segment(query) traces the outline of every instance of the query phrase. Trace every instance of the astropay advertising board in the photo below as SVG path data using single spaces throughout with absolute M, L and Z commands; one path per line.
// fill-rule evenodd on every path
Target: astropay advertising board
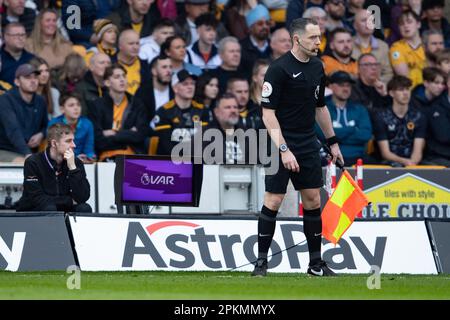
M 256 260 L 257 244 L 257 220 L 197 219 L 172 219 L 96 217 L 79 216 L 69 217 L 81 270 L 91 271 L 128 270 L 214 271 L 221 270 L 251 271 L 253 267 L 249 262 Z M 345 273 L 369 273 L 372 266 L 379 266 L 382 273 L 438 274 L 436 268 L 424 221 L 363 221 L 354 223 L 336 247 L 324 240 L 322 248 L 323 257 L 336 272 Z M 291 248 L 269 259 L 270 272 L 306 272 L 309 257 L 301 220 L 283 220 L 278 221 L 271 249 L 274 253 Z

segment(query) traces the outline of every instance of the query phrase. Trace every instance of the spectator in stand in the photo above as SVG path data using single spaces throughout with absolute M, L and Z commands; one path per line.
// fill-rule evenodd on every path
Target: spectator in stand
M 195 21 L 199 16 L 209 12 L 211 0 L 186 0 L 184 3 L 185 14 L 179 14 L 175 21 L 176 25 L 176 34 L 183 38 L 188 46 L 198 40 L 198 34 L 196 28 Z
M 259 109 L 261 104 L 262 93 L 262 89 L 264 81 L 264 77 L 266 73 L 270 63 L 266 60 L 257 60 L 255 63 L 252 74 L 252 79 L 250 85 L 250 102 L 254 107 Z
M 87 70 L 83 57 L 76 53 L 71 53 L 66 59 L 62 68 L 60 72 L 59 80 L 56 85 L 60 93 L 71 93 L 76 89 L 76 85 L 83 79 Z
M 266 73 L 270 63 L 266 60 L 257 60 L 254 65 L 252 75 L 252 79 L 250 84 L 250 88 L 248 113 L 247 117 L 250 123 L 250 127 L 257 129 L 264 129 L 265 127 L 262 118 L 261 100 L 262 96 L 262 89 L 264 81 L 264 77 Z
M 240 68 L 247 78 L 250 80 L 254 62 L 258 59 L 270 59 L 271 53 L 271 49 L 269 44 L 270 26 L 271 25 L 269 12 L 265 6 L 260 4 L 256 6 L 246 14 L 246 21 L 250 31 L 247 37 L 240 41 L 241 47 L 241 57 Z
M 245 18 L 248 12 L 252 10 L 259 2 L 256 0 L 229 0 L 225 7 L 224 12 L 224 16 L 225 26 L 230 33 L 230 35 L 242 40 L 249 34 L 249 29 L 247 26 Z
M 197 28 L 199 39 L 187 48 L 187 61 L 203 70 L 214 69 L 218 67 L 222 62 L 215 44 L 217 35 L 217 19 L 211 14 L 207 13 L 199 16 L 195 21 Z
M 324 8 L 328 15 L 327 23 L 326 28 L 328 32 L 330 32 L 337 28 L 344 29 L 351 31 L 352 29 L 351 25 L 345 20 L 345 0 L 323 0 Z
M 227 92 L 231 93 L 235 96 L 238 103 L 239 111 L 239 123 L 241 128 L 248 129 L 252 128 L 254 129 L 258 129 L 262 127 L 262 113 L 257 107 L 250 104 L 250 99 L 249 84 L 246 78 L 233 78 L 229 80 L 227 86 Z
M 436 62 L 438 68 L 442 70 L 445 74 L 449 74 L 450 72 L 450 49 L 444 49 L 443 51 L 438 53 L 437 55 Z
M 390 49 L 390 60 L 394 70 L 395 74 L 407 77 L 412 81 L 412 86 L 413 88 L 423 82 L 422 75 L 422 70 L 425 66 L 426 59 L 424 47 L 423 47 L 419 32 L 420 24 L 420 17 L 413 11 L 404 11 L 398 19 L 398 23 L 402 37 L 403 38 L 393 44 Z
M 57 27 L 58 13 L 52 9 L 45 9 L 38 14 L 34 27 L 34 28 L 29 38 L 27 39 L 25 47 L 28 51 L 38 56 L 46 58 L 51 69 L 56 69 L 61 67 L 69 54 L 73 52 L 71 43 L 65 40 L 61 35 Z
M 347 29 L 341 28 L 336 28 L 329 34 L 330 46 L 331 51 L 329 55 L 322 55 L 322 61 L 324 62 L 324 66 L 325 74 L 328 76 L 337 71 L 344 71 L 350 74 L 352 78 L 356 79 L 358 75 L 358 65 L 356 61 L 352 58 L 353 46 L 353 40 L 351 34 Z
M 339 142 L 339 145 L 345 160 L 345 165 L 348 166 L 354 165 L 359 158 L 363 159 L 364 163 L 375 162 L 369 158 L 366 152 L 367 144 L 372 136 L 372 129 L 370 117 L 367 109 L 363 106 L 350 100 L 352 85 L 355 82 L 348 73 L 341 71 L 337 71 L 330 76 L 330 87 L 332 91 L 332 95 L 327 97 L 325 101 L 331 117 L 334 131 Z M 316 132 L 321 140 L 325 142 L 325 138 L 319 127 L 316 125 Z
M 303 18 L 309 18 L 317 22 L 319 26 L 321 34 L 321 42 L 319 50 L 320 50 L 320 55 L 324 53 L 327 47 L 328 30 L 326 28 L 327 23 L 328 19 L 328 16 L 326 12 L 323 8 L 315 6 L 308 8 L 303 14 Z
M 93 28 L 93 24 L 97 17 L 97 11 L 96 0 L 63 0 L 61 9 L 63 22 L 67 29 L 71 42 L 76 45 L 80 45 L 87 49 L 91 47 L 94 43 L 95 35 Z M 70 6 L 75 6 L 81 10 L 75 12 L 76 13 L 82 15 L 78 19 L 74 20 L 74 10 L 68 10 Z M 77 21 L 81 21 L 80 25 L 73 25 Z
M 243 164 L 248 163 L 249 157 L 249 150 L 250 146 L 246 138 L 245 145 L 241 145 L 243 142 L 234 135 L 236 130 L 240 129 L 245 131 L 245 129 L 241 127 L 239 119 L 239 109 L 237 101 L 233 94 L 229 93 L 225 93 L 219 97 L 213 110 L 214 116 L 214 120 L 208 125 L 207 130 L 212 129 L 219 130 L 221 137 L 218 141 L 214 140 L 215 144 L 222 142 L 221 146 L 223 151 L 222 155 L 223 159 L 216 159 L 215 149 L 212 149 L 211 156 L 217 161 L 213 164 Z M 205 148 L 210 144 L 205 141 L 204 146 Z
M 403 76 L 394 76 L 388 84 L 388 90 L 389 94 L 393 99 L 392 107 L 380 111 L 374 114 L 375 118 L 373 122 L 374 126 L 374 134 L 384 163 L 394 166 L 403 166 L 416 165 L 420 163 L 422 159 L 425 144 L 426 130 L 426 120 L 423 114 L 418 110 L 410 106 L 412 80 Z
M 137 33 L 139 38 L 150 36 L 152 34 L 154 27 L 161 17 L 158 7 L 154 1 L 150 0 L 128 0 L 122 2 L 122 7 L 107 17 L 118 27 L 120 32 L 128 29 L 132 29 Z
M 147 122 L 144 107 L 138 97 L 133 96 L 127 92 L 127 83 L 126 70 L 122 65 L 115 63 L 106 69 L 104 80 L 105 84 L 108 89 L 108 94 L 94 101 L 88 102 L 89 106 L 89 116 L 94 125 L 95 145 L 97 153 L 99 157 L 99 161 L 111 161 L 118 155 L 127 155 L 139 153 L 145 153 L 144 142 L 147 132 Z
M 87 51 L 85 58 L 86 65 L 89 66 L 92 56 L 96 53 L 102 53 L 108 55 L 110 59 L 110 61 L 115 62 L 117 59 L 117 46 L 118 30 L 117 26 L 113 24 L 110 20 L 106 19 L 99 19 L 94 21 L 94 26 L 95 38 L 96 46 L 90 47 Z
M 392 6 L 391 10 L 390 19 L 390 33 L 386 41 L 391 47 L 394 42 L 401 40 L 402 36 L 401 37 L 400 29 L 398 24 L 398 20 L 402 13 L 406 11 L 411 11 L 415 12 L 417 16 L 421 17 L 422 7 L 422 0 L 399 0 L 396 5 Z
M 211 110 L 215 105 L 216 99 L 218 95 L 219 91 L 219 83 L 217 78 L 210 73 L 205 73 L 200 76 L 196 82 L 196 86 L 195 91 L 194 100 L 204 105 L 206 109 Z
M 421 33 L 427 30 L 431 30 L 438 31 L 445 37 L 445 47 L 450 48 L 450 24 L 444 16 L 445 0 L 424 0 L 422 7 L 423 12 L 422 16 L 423 18 L 421 24 Z
M 149 66 L 147 62 L 140 59 L 138 55 L 140 47 L 139 36 L 133 29 L 123 30 L 119 37 L 119 51 L 117 57 L 117 62 L 123 66 L 126 70 L 127 82 L 127 92 L 132 95 L 136 95 L 142 83 L 149 83 L 151 80 L 151 76 Z M 144 99 L 143 103 L 147 103 Z
M 140 45 L 139 58 L 150 63 L 151 63 L 154 58 L 160 54 L 160 47 L 167 39 L 175 34 L 175 25 L 173 21 L 168 19 L 162 19 L 156 24 L 151 36 L 145 37 L 140 39 Z
M 370 53 L 374 55 L 381 67 L 381 81 L 386 83 L 393 77 L 393 71 L 389 60 L 385 58 L 389 56 L 389 48 L 386 42 L 383 41 L 374 37 L 374 28 L 371 26 L 369 21 L 371 13 L 364 9 L 355 12 L 353 26 L 356 32 L 355 36 L 353 38 L 353 44 L 352 59 L 358 60 L 361 55 L 365 53 Z
M 52 86 L 50 74 L 50 68 L 48 64 L 45 59 L 39 57 L 35 57 L 28 62 L 40 72 L 38 77 L 39 83 L 37 93 L 43 97 L 46 103 L 47 107 L 47 111 L 49 120 L 60 115 L 62 113 L 59 109 L 59 100 L 60 94 L 58 90 Z
M 187 62 L 186 61 L 186 43 L 181 36 L 174 36 L 166 39 L 166 41 L 162 44 L 161 49 L 162 54 L 167 55 L 171 60 L 173 72 L 174 74 L 179 71 L 185 69 L 191 73 L 197 76 L 202 74 L 201 68 Z
M 164 55 L 159 55 L 151 62 L 150 67 L 152 75 L 152 85 L 149 91 L 148 89 L 146 93 L 152 96 L 151 105 L 147 105 L 146 107 L 148 115 L 148 120 L 151 121 L 154 116 L 156 111 L 161 107 L 174 98 L 174 93 L 172 87 L 171 88 L 172 68 L 171 59 Z
M 81 160 L 86 164 L 96 162 L 96 156 L 94 148 L 94 130 L 92 122 L 86 117 L 81 115 L 81 105 L 79 96 L 75 93 L 71 93 L 69 94 L 64 94 L 60 97 L 59 102 L 61 111 L 61 115 L 51 120 L 48 125 L 49 127 L 56 123 L 63 123 L 70 126 L 74 134 L 74 142 L 75 146 L 74 150 L 75 156 Z
M 18 67 L 15 74 L 15 88 L 0 96 L 0 104 L 2 108 L 0 115 L 0 162 L 15 162 L 22 163 L 32 152 L 37 152 L 39 147 L 45 136 L 48 120 L 47 113 L 47 109 L 44 98 L 36 93 L 38 88 L 39 82 L 38 78 L 39 72 L 36 68 L 29 64 L 24 64 Z
M 420 109 L 423 113 L 425 109 L 430 108 L 440 97 L 446 87 L 446 79 L 447 75 L 439 69 L 434 67 L 427 67 L 423 69 L 423 84 L 418 86 L 413 90 L 412 95 L 412 100 L 411 104 L 415 107 Z
M 36 12 L 32 9 L 25 7 L 25 0 L 5 0 L 4 4 L 6 8 L 6 12 L 3 12 L 0 17 L 2 28 L 3 30 L 7 24 L 12 23 L 19 23 L 23 25 L 26 31 L 26 34 L 29 35 L 33 29 L 34 24 L 36 16 Z
M 237 38 L 233 37 L 226 37 L 220 41 L 218 46 L 219 48 L 219 54 L 222 60 L 222 64 L 216 69 L 211 71 L 215 77 L 217 77 L 219 81 L 219 93 L 224 93 L 229 79 L 244 76 L 239 67 L 241 59 L 241 47 L 239 43 Z
M 431 67 L 436 67 L 436 62 L 437 54 L 443 50 L 444 50 L 444 37 L 440 31 L 432 30 L 425 30 L 422 35 L 422 40 L 425 51 L 426 61 L 426 66 Z
M 450 168 L 450 72 L 447 75 L 447 89 L 445 93 L 441 95 L 440 99 L 431 105 L 424 112 L 427 119 L 427 128 L 428 128 L 426 149 L 423 164 L 442 165 Z
M 270 60 L 272 61 L 278 58 L 289 51 L 292 47 L 292 43 L 288 30 L 285 28 L 280 28 L 276 30 L 275 30 L 272 35 L 270 41 L 270 45 L 272 53 L 271 54 Z
M 391 100 L 388 94 L 386 84 L 381 79 L 381 68 L 380 64 L 372 53 L 361 54 L 358 60 L 358 67 L 359 71 L 358 78 L 352 87 L 350 100 L 366 107 L 371 113 L 377 111 L 377 109 L 382 109 L 386 108 L 391 104 Z
M 15 76 L 15 72 L 20 65 L 27 63 L 35 56 L 24 49 L 25 45 L 26 35 L 24 26 L 19 23 L 10 23 L 5 27 L 3 36 L 4 42 L 0 52 L 1 69 L 0 70 L 0 79 L 14 86 Z
M 210 118 L 209 111 L 201 104 L 193 100 L 195 89 L 196 76 L 183 69 L 175 74 L 172 78 L 172 85 L 175 95 L 174 99 L 165 104 L 163 107 L 159 108 L 151 123 L 152 129 L 157 133 L 159 140 L 156 150 L 158 155 L 170 155 L 174 147 L 181 142 L 190 144 L 196 131 L 195 125 L 198 124 L 203 127 L 207 126 Z
M 78 94 L 81 106 L 81 113 L 84 117 L 89 113 L 88 106 L 89 106 L 88 101 L 94 101 L 103 96 L 106 91 L 104 84 L 104 75 L 106 68 L 111 65 L 111 60 L 109 56 L 103 53 L 98 52 L 94 54 L 91 59 L 88 69 L 81 81 L 77 82 L 75 88 L 75 92 Z

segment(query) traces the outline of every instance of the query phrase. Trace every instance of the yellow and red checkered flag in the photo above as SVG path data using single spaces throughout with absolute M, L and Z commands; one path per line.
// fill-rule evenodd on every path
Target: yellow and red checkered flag
M 322 233 L 324 237 L 332 243 L 336 244 L 353 222 L 358 213 L 369 203 L 366 196 L 357 184 L 345 169 L 333 193 L 324 207 L 322 214 Z

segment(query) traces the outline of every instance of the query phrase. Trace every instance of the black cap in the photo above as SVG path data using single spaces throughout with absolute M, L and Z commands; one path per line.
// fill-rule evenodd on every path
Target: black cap
M 172 76 L 172 80 L 171 82 L 172 86 L 184 81 L 188 78 L 193 78 L 191 79 L 197 80 L 198 77 L 185 69 L 182 69 Z
M 342 71 L 337 71 L 335 72 L 329 76 L 329 82 L 332 83 L 344 83 L 346 82 L 351 83 L 355 83 L 355 80 L 351 77 L 349 73 Z
M 422 8 L 423 12 L 425 10 L 431 9 L 435 7 L 441 7 L 441 8 L 445 7 L 445 3 L 444 0 L 424 0 L 422 4 Z

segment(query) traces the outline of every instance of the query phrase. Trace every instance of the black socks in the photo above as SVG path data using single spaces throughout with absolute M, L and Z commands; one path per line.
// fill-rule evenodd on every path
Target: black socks
M 267 259 L 267 254 L 271 244 L 275 229 L 276 223 L 276 216 L 278 212 L 270 209 L 263 205 L 258 221 L 258 259 Z
M 321 259 L 321 253 L 322 231 L 322 224 L 320 207 L 316 209 L 308 210 L 304 209 L 303 222 L 304 220 L 304 231 L 307 241 L 310 257 L 310 263 L 313 264 Z

